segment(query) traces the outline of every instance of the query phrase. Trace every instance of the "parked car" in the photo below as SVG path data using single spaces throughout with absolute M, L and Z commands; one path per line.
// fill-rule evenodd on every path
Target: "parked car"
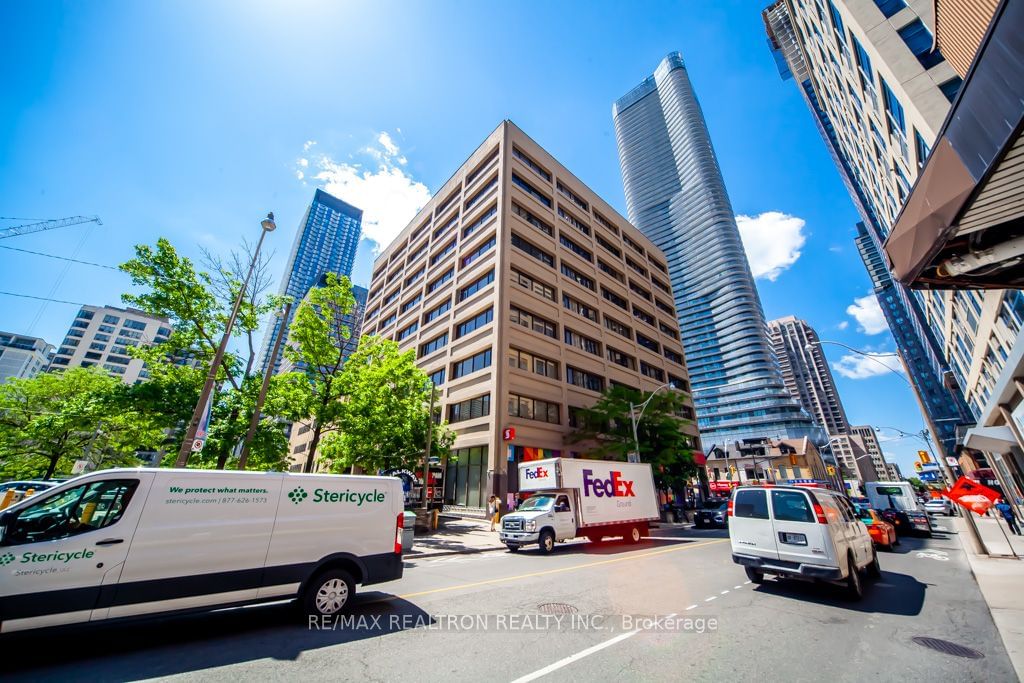
M 906 482 L 867 482 L 865 486 L 868 497 L 871 503 L 870 507 L 878 511 L 885 520 L 893 524 L 896 528 L 897 535 L 919 534 L 931 538 L 932 529 L 929 517 L 922 504 L 918 502 L 914 489 Z
M 748 579 L 755 584 L 762 583 L 766 573 L 789 578 L 836 583 L 845 586 L 849 597 L 857 601 L 863 596 L 862 571 L 873 579 L 880 577 L 881 571 L 876 552 L 866 526 L 858 519 L 851 504 L 845 496 L 827 489 L 783 486 L 745 486 L 735 490 L 729 505 L 729 532 L 733 562 L 744 566 Z
M 50 480 L 46 481 L 38 480 L 17 480 L 0 483 L 0 496 L 9 490 L 13 490 L 23 492 L 30 490 L 37 492 L 51 488 L 61 482 Z
M 946 498 L 931 498 L 924 503 L 924 507 L 925 511 L 931 514 L 940 514 L 948 516 L 952 516 L 954 513 L 952 501 Z
M 876 547 L 881 547 L 887 550 L 892 550 L 893 546 L 898 545 L 899 541 L 896 533 L 895 526 L 883 519 L 877 511 L 863 506 L 855 506 L 858 517 L 865 525 L 872 540 Z
M 727 528 L 728 520 L 727 510 L 728 508 L 728 501 L 708 501 L 702 508 L 696 512 L 694 523 L 696 528 Z

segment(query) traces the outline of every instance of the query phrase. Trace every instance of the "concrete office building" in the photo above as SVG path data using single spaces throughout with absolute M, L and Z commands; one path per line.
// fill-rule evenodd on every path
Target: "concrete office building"
M 867 460 L 873 468 L 878 480 L 889 480 L 888 466 L 874 427 L 865 425 L 863 426 L 850 426 L 850 434 L 861 439 L 865 447 L 868 456 Z
M 613 115 L 628 212 L 631 222 L 665 253 L 692 381 L 699 426 L 705 444 L 721 446 L 744 439 L 809 437 L 822 444 L 826 435 L 788 392 L 779 374 L 766 333 L 763 311 L 705 122 L 680 53 L 671 53 L 660 63 L 654 73 L 613 104 Z
M 787 388 L 793 397 L 799 400 L 804 409 L 831 435 L 847 433 L 849 425 L 832 373 L 819 343 L 819 338 L 815 330 L 804 321 L 790 316 L 767 322 L 769 334 Z
M 170 337 L 172 329 L 167 319 L 152 316 L 138 309 L 94 306 L 83 306 L 77 314 L 49 366 L 51 371 L 77 367 L 98 366 L 119 377 L 128 384 L 144 381 L 149 375 L 142 360 L 128 356 L 128 347 L 162 343 Z
M 890 481 L 903 481 L 903 476 L 899 467 L 896 463 L 888 462 L 887 467 Z
M 952 332 L 954 310 L 948 297 L 912 292 L 890 276 L 881 249 L 926 159 L 961 84 L 961 78 L 933 47 L 933 0 L 778 0 L 762 12 L 770 45 L 784 79 L 793 76 L 862 219 L 857 244 L 927 420 L 944 452 L 951 455 L 957 443 L 956 425 L 972 422 L 967 402 L 983 389 L 955 361 L 956 336 Z M 978 365 L 985 353 L 974 337 L 960 337 Z M 990 317 L 1000 308 L 997 301 L 980 304 Z M 980 298 L 1002 298 L 1001 294 L 987 294 Z M 979 329 L 985 325 L 977 316 Z
M 280 294 L 293 297 L 295 302 L 301 301 L 312 287 L 319 283 L 326 273 L 331 272 L 350 277 L 361 232 L 362 210 L 355 207 L 317 188 L 313 199 L 300 224 L 285 269 L 280 288 Z M 284 333 L 287 342 L 287 331 L 297 308 L 296 304 L 287 321 L 273 315 L 269 321 L 269 327 L 262 344 L 259 357 L 261 368 L 266 372 L 277 336 Z M 272 370 L 276 372 L 280 369 L 280 357 Z
M 47 368 L 49 361 L 49 355 L 55 347 L 42 339 L 29 336 L 5 332 L 0 332 L 0 384 L 6 383 L 11 378 L 31 378 Z
M 483 507 L 489 495 L 518 491 L 518 462 L 546 457 L 586 455 L 586 448 L 568 443 L 565 437 L 579 425 L 579 409 L 593 404 L 610 385 L 623 385 L 648 393 L 672 382 L 685 397 L 690 388 L 665 257 L 649 240 L 511 122 L 505 121 L 489 136 L 375 262 L 363 332 L 395 339 L 402 349 L 415 349 L 419 363 L 440 390 L 443 414 L 455 432 L 454 455 L 445 472 L 445 503 L 473 508 Z M 695 449 L 699 447 L 696 424 L 685 420 L 680 424 Z M 689 404 L 682 417 L 694 418 Z

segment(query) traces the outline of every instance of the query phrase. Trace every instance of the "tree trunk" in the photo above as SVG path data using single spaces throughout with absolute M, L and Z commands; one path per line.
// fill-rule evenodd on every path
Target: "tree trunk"
M 61 456 L 59 454 L 49 456 L 49 463 L 46 471 L 43 477 L 43 480 L 50 480 L 54 473 Z
M 315 452 L 320 440 L 321 432 L 321 425 L 317 422 L 314 426 L 312 439 L 308 450 L 307 457 L 303 472 L 308 473 L 312 473 L 315 460 Z
M 233 449 L 226 444 L 219 455 L 218 453 L 218 460 L 216 469 L 221 470 L 225 469 L 227 461 Z M 228 422 L 229 425 L 233 424 L 238 415 L 238 409 L 234 408 L 229 415 Z

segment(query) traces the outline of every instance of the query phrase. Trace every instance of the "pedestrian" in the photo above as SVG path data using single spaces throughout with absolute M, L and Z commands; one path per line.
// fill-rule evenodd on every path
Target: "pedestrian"
M 1004 499 L 1000 498 L 994 506 L 1003 516 L 1014 535 L 1021 535 L 1021 531 L 1018 525 L 1013 509 Z
M 491 519 L 490 531 L 496 531 L 495 525 L 498 524 L 501 510 L 501 500 L 493 494 L 488 501 L 488 514 Z

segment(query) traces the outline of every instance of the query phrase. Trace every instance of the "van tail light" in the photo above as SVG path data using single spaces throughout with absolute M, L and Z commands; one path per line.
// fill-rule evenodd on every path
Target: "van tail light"
M 396 526 L 396 533 L 394 545 L 394 554 L 402 554 L 403 549 L 402 544 L 402 540 L 404 524 L 404 513 L 400 513 L 397 515 Z
M 822 524 L 828 524 L 823 508 L 816 500 L 813 504 L 813 508 L 817 519 L 817 523 Z
M 733 501 L 729 500 L 727 504 L 727 516 L 732 518 L 733 514 Z

